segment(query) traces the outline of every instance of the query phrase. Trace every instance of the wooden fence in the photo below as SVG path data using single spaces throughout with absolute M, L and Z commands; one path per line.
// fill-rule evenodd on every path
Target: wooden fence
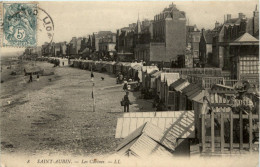
M 230 105 L 231 101 L 227 94 L 231 95 L 235 93 L 234 91 L 227 92 L 215 91 L 209 91 L 208 102 L 210 104 L 211 112 L 201 114 L 201 140 L 202 152 L 206 152 L 210 150 L 213 154 L 217 149 L 222 153 L 227 147 L 231 154 L 234 149 L 244 150 L 248 150 L 251 152 L 254 148 L 258 148 L 258 144 L 253 144 L 253 138 L 258 139 L 258 132 L 253 132 L 255 125 L 258 125 L 259 121 L 259 115 L 258 110 L 255 114 L 250 110 L 245 111 L 239 110 L 235 113 L 232 106 Z M 234 131 L 236 134 L 236 139 L 240 141 L 234 143 Z M 244 123 L 248 121 L 248 127 L 246 131 Z M 241 104 L 249 104 L 249 102 L 241 101 Z M 247 137 L 248 142 L 242 141 Z M 204 125 L 207 121 L 207 127 Z M 248 139 L 246 134 L 246 133 L 248 133 Z M 216 132 L 220 132 L 217 135 Z

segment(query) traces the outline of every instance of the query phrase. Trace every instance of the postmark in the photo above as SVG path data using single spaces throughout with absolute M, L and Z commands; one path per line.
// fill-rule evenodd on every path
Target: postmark
M 51 43 L 53 41 L 54 35 L 54 24 L 53 20 L 49 14 L 43 9 L 39 7 L 38 8 L 37 13 L 37 17 L 38 23 L 37 28 L 38 40 L 39 44 L 43 44 L 44 42 Z
M 4 12 L 3 19 L 3 45 L 4 47 L 8 46 L 15 47 L 33 47 L 37 45 L 37 4 L 35 3 L 3 3 L 3 14 Z

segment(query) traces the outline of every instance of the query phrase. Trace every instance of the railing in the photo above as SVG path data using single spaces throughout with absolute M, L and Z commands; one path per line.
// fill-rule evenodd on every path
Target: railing
M 188 81 L 191 83 L 198 84 L 202 86 L 202 87 L 206 89 L 210 89 L 213 85 L 218 84 L 222 84 L 223 86 L 224 82 L 224 78 L 222 77 L 213 77 L 205 76 L 189 75 L 188 77 Z
M 255 79 L 257 78 L 253 78 L 251 79 L 245 79 L 243 80 L 242 78 L 242 81 L 246 81 L 249 82 L 250 86 L 252 87 L 259 88 L 259 78 Z M 238 80 L 224 80 L 224 85 L 227 86 L 233 87 L 240 81 Z
M 227 86 L 233 87 L 238 81 L 239 80 L 224 80 L 224 85 Z
M 250 109 L 246 111 L 240 108 L 238 111 L 234 112 L 231 105 L 232 101 L 229 96 L 228 98 L 225 93 L 232 94 L 236 93 L 234 91 L 226 92 L 220 90 L 218 91 L 210 91 L 208 98 L 208 104 L 212 110 L 209 112 L 206 110 L 202 111 L 201 118 L 201 140 L 202 152 L 206 152 L 208 147 L 213 154 L 216 148 L 220 148 L 220 152 L 224 153 L 224 148 L 229 148 L 231 154 L 234 148 L 238 148 L 240 151 L 245 149 L 251 151 L 258 148 L 258 143 L 254 144 L 253 141 L 259 141 L 259 133 L 257 128 L 259 123 L 259 116 L 258 111 L 253 115 L 254 110 Z M 247 105 L 251 104 L 249 99 L 253 99 L 253 97 L 249 97 L 247 100 L 243 101 L 241 100 L 236 103 L 238 106 L 242 104 Z M 248 136 L 248 142 L 243 141 L 246 139 L 245 133 L 246 134 L 244 127 L 248 121 L 248 130 L 247 128 Z M 206 135 L 206 127 L 205 123 L 208 119 L 210 123 L 207 126 L 211 133 Z M 220 133 L 220 137 L 216 133 L 218 129 Z M 254 105 L 258 105 L 259 101 L 254 104 Z M 234 132 L 239 135 L 235 136 Z M 234 142 L 235 139 L 238 142 Z M 202 104 L 205 105 L 206 103 Z
M 221 69 L 219 68 L 165 68 L 161 71 L 166 72 L 179 72 L 180 74 L 187 75 L 199 74 L 200 75 L 205 75 L 220 76 L 221 74 Z

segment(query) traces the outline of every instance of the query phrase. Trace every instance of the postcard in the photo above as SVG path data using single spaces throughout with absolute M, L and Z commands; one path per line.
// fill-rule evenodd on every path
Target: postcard
M 0 6 L 1 27 L 0 32 L 1 78 L 0 142 L 1 140 L 0 167 L 129 167 L 158 166 L 239 167 L 259 166 L 259 2 L 254 0 L 242 0 L 240 1 L 1 1 Z

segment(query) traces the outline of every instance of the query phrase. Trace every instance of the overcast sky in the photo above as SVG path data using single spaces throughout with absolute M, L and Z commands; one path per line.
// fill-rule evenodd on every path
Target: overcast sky
M 39 6 L 47 12 L 52 18 L 55 26 L 54 37 L 54 42 L 69 41 L 74 36 L 79 37 L 88 35 L 102 30 L 109 30 L 114 32 L 118 29 L 129 25 L 128 24 L 136 22 L 138 18 L 138 12 L 140 20 L 147 19 L 153 19 L 155 15 L 160 13 L 164 8 L 169 6 L 173 1 L 160 1 L 132 2 L 128 1 L 124 2 L 84 2 L 78 1 L 76 2 L 39 2 Z M 238 17 L 238 13 L 242 12 L 248 17 L 252 17 L 256 4 L 258 5 L 258 1 L 252 0 L 248 1 L 210 1 L 207 2 L 203 1 L 184 1 L 186 2 L 174 1 L 174 2 L 179 10 L 185 11 L 190 25 L 196 24 L 199 29 L 203 28 L 213 28 L 216 21 L 223 23 L 225 13 L 226 14 L 231 14 L 233 18 Z M 1 50 L 2 53 L 7 51 L 11 52 L 17 49 L 3 48 Z M 42 44 L 44 40 L 38 38 L 38 44 Z

